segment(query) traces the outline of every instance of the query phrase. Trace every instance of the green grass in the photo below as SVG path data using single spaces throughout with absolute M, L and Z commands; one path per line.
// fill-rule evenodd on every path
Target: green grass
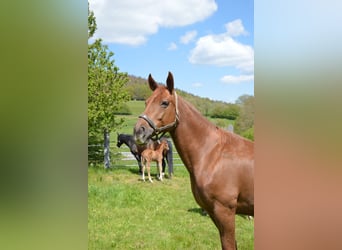
M 201 215 L 200 210 L 191 193 L 188 173 L 184 166 L 175 167 L 175 175 L 172 180 L 166 179 L 162 182 L 155 180 L 156 167 L 150 168 L 155 183 L 141 182 L 136 167 L 117 166 L 108 171 L 92 167 L 88 169 L 88 249 L 95 249 L 220 249 L 219 233 L 209 217 Z M 254 235 L 254 222 L 236 215 L 236 235 L 239 249 L 253 249 Z
M 139 114 L 143 113 L 143 112 L 145 108 L 145 102 L 143 101 L 136 101 L 132 100 L 133 101 L 129 101 L 127 104 L 129 108 L 133 115 L 134 114 Z
M 144 101 L 130 101 L 128 102 L 127 103 L 127 107 L 128 106 L 132 114 L 130 115 L 117 115 L 118 118 L 123 118 L 125 119 L 125 123 L 124 123 L 122 128 L 117 132 L 127 134 L 131 134 L 133 133 L 133 129 L 137 121 L 138 117 L 141 113 L 143 113 L 145 106 Z M 113 134 L 113 137 L 111 134 L 111 138 L 116 138 L 116 135 Z

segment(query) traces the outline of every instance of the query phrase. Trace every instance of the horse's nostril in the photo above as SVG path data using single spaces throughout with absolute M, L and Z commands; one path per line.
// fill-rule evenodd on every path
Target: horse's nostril
M 141 126 L 140 129 L 141 132 L 145 132 L 145 127 L 143 126 Z

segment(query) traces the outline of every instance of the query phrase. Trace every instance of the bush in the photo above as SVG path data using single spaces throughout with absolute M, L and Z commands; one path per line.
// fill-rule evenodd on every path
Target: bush
M 217 103 L 219 104 L 214 104 L 214 106 L 211 111 L 209 115 L 213 118 L 223 118 L 231 120 L 235 120 L 238 117 L 239 113 L 239 108 L 237 105 L 233 104 Z
M 250 140 L 254 141 L 254 126 L 248 129 L 243 132 L 242 133 L 241 135 L 246 138 Z
M 114 114 L 119 115 L 132 115 L 132 113 L 127 104 L 128 103 L 124 103 L 120 109 L 118 111 L 114 112 Z

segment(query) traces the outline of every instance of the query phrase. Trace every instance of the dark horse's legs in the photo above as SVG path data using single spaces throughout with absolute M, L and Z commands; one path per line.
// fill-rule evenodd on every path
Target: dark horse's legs
M 173 159 L 172 148 L 172 144 L 168 139 L 167 141 L 169 149 L 163 156 L 162 163 L 162 173 L 165 174 L 166 163 L 165 160 L 166 159 L 168 167 L 168 178 L 170 179 L 172 178 L 173 170 Z
M 162 161 L 162 172 L 164 175 L 166 166 L 165 160 L 164 156 L 163 158 Z
M 172 143 L 170 141 L 166 141 L 168 142 L 169 149 L 166 155 L 166 157 L 168 164 L 168 170 L 170 180 L 172 178 L 173 170 L 173 158 Z
M 139 169 L 139 173 L 142 174 L 142 170 L 141 157 L 139 154 L 136 154 L 132 152 L 132 153 L 136 159 L 138 163 Z

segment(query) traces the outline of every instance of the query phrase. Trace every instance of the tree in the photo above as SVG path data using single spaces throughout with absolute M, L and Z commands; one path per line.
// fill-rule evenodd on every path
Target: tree
M 92 37 L 93 37 L 94 34 L 97 28 L 95 14 L 94 16 L 94 12 L 89 10 L 89 1 L 88 4 L 88 40 Z
M 239 106 L 236 104 L 229 104 L 221 102 L 217 102 L 215 103 L 214 103 L 212 108 L 211 111 L 210 116 L 214 118 L 223 118 L 231 120 L 235 120 L 238 117 L 239 113 Z
M 142 80 L 143 82 L 143 84 L 138 82 L 129 82 L 129 83 L 126 88 L 132 99 L 133 100 L 145 100 L 151 95 L 151 91 L 147 84 L 146 85 L 146 80 Z
M 237 133 L 242 135 L 250 139 L 254 139 L 254 106 L 255 108 L 254 101 L 255 100 L 254 96 L 246 95 L 242 95 L 244 96 L 240 96 L 236 102 L 240 107 L 240 113 L 235 123 L 235 127 L 234 129 Z
M 113 114 L 120 109 L 125 102 L 129 100 L 129 96 L 125 90 L 124 92 L 124 84 L 128 81 L 128 77 L 126 73 L 121 73 L 112 58 L 114 54 L 113 52 L 109 51 L 108 46 L 104 45 L 101 39 L 97 39 L 93 42 L 89 41 L 93 36 L 96 30 L 96 22 L 94 12 L 89 10 L 89 3 L 88 5 L 88 143 L 91 145 L 100 145 L 108 143 L 107 139 L 110 133 L 119 127 L 123 123 L 123 119 L 119 119 Z M 88 159 L 90 163 L 99 161 L 106 152 L 100 147 L 91 147 L 88 149 L 89 155 Z M 105 163 L 105 167 L 109 167 L 108 163 Z

